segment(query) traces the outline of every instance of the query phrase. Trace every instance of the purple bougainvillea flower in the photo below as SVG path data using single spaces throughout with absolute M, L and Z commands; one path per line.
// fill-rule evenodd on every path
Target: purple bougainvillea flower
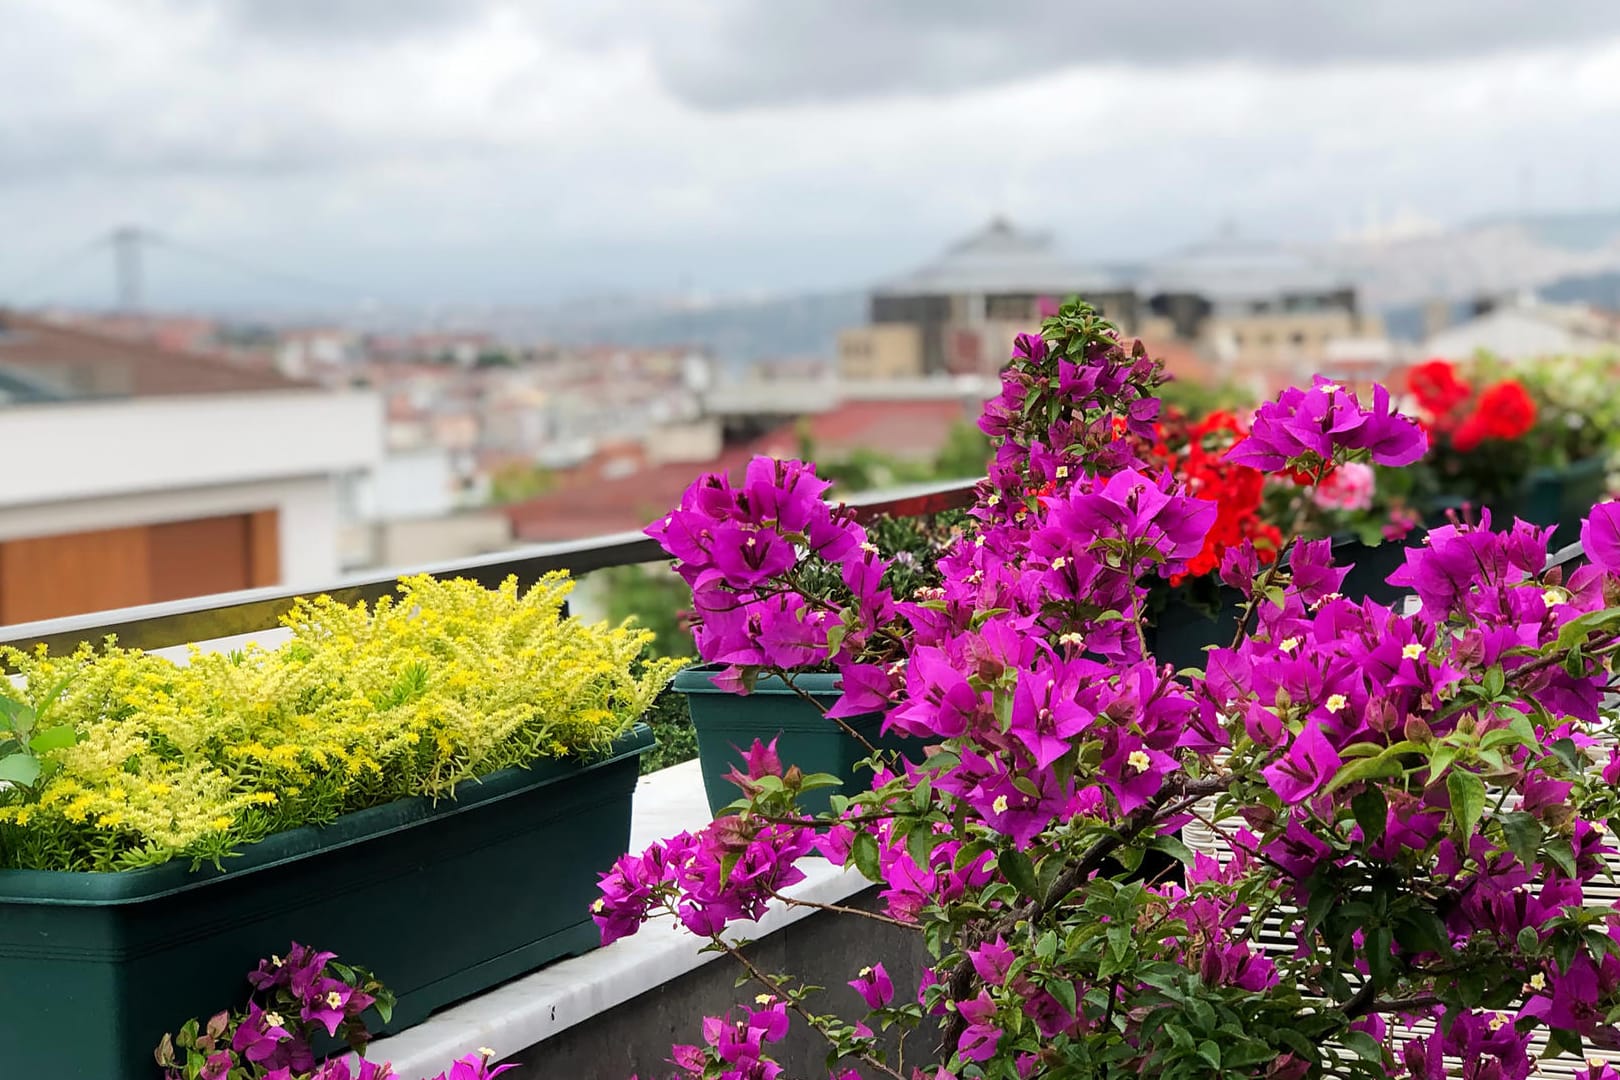
M 1594 506 L 1580 530 L 1580 539 L 1587 559 L 1606 573 L 1620 574 L 1620 502 L 1610 502 Z
M 862 969 L 857 978 L 848 984 L 860 995 L 869 1009 L 876 1010 L 888 1006 L 894 998 L 894 989 L 891 979 L 881 962 Z
M 1001 1033 L 996 1021 L 996 1006 L 984 990 L 976 998 L 961 1002 L 958 1007 L 960 1014 L 969 1022 L 959 1038 L 957 1051 L 965 1061 L 982 1062 L 993 1056 Z
M 1291 388 L 1256 410 L 1249 435 L 1227 453 L 1225 460 L 1271 473 L 1298 464 L 1316 466 L 1335 460 L 1334 447 L 1366 451 L 1375 463 L 1390 466 L 1407 465 L 1419 460 L 1427 450 L 1427 438 L 1416 421 L 1391 411 L 1388 391 L 1381 386 L 1374 386 L 1372 410 L 1363 410 L 1352 391 L 1320 375 L 1309 389 Z
M 827 713 L 830 718 L 847 718 L 885 710 L 891 702 L 895 689 L 895 678 L 881 665 L 845 661 L 839 664 L 841 696 Z
M 240 1023 L 232 1041 L 232 1049 L 253 1063 L 270 1063 L 292 1038 L 283 1018 L 276 1012 L 263 1010 L 256 1001 L 250 1001 L 248 1014 Z
M 1286 805 L 1298 804 L 1318 792 L 1336 772 L 1341 763 L 1341 758 L 1323 733 L 1318 723 L 1314 720 L 1307 723 L 1304 729 L 1295 739 L 1285 755 L 1262 771 L 1270 787 Z
M 1376 464 L 1395 467 L 1413 464 L 1422 458 L 1428 449 L 1427 438 L 1421 426 L 1411 418 L 1392 412 L 1389 391 L 1382 384 L 1375 384 L 1372 390 L 1373 402 L 1371 410 L 1361 413 L 1361 423 L 1340 441 L 1349 448 L 1367 450 Z
M 969 950 L 968 955 L 978 976 L 988 985 L 999 986 L 1005 982 L 1007 974 L 1015 957 L 1013 950 L 999 936 L 993 941 L 984 943 L 973 949 Z
M 1336 567 L 1332 560 L 1332 540 L 1325 538 L 1314 540 L 1302 541 L 1295 546 L 1290 556 L 1289 568 L 1292 576 L 1292 586 L 1306 605 L 1313 604 L 1327 595 L 1337 592 L 1349 571 L 1349 567 Z
M 747 794 L 751 794 L 758 790 L 756 781 L 766 776 L 782 776 L 783 766 L 776 749 L 778 739 L 774 738 L 767 744 L 756 738 L 748 750 L 741 752 L 745 771 L 741 771 L 734 765 L 726 775 L 726 779 Z
M 1093 713 L 1076 702 L 1077 682 L 1067 671 L 1042 666 L 1021 675 L 1014 693 L 1009 732 L 1028 749 L 1039 769 L 1046 769 L 1070 749 L 1070 740 L 1085 729 L 1095 717 Z

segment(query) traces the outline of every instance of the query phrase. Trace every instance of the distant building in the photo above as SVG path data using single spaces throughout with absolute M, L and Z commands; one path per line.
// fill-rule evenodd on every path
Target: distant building
M 1434 330 L 1423 343 L 1422 355 L 1463 361 L 1482 351 L 1509 361 L 1552 355 L 1583 355 L 1620 349 L 1620 314 L 1583 304 L 1550 304 L 1525 295 L 1503 303 L 1486 301 L 1476 304 L 1473 316 L 1458 324 Z
M 1356 289 L 1331 270 L 1282 249 L 1246 242 L 1228 231 L 1212 241 L 1191 246 L 1149 266 L 1139 286 L 1145 310 L 1140 333 L 1157 338 L 1173 337 L 1190 342 L 1217 359 L 1230 376 L 1296 379 L 1319 370 L 1334 340 L 1383 337 L 1381 320 L 1359 310 Z
M 342 489 L 379 462 L 382 452 L 380 403 L 370 392 L 332 392 L 267 371 L 242 369 L 214 359 L 0 312 L 0 391 L 0 456 L 11 465 L 0 491 L 0 623 L 7 624 L 259 586 L 320 584 L 338 573 Z
M 956 243 L 933 262 L 904 277 L 879 286 L 871 297 L 870 326 L 846 331 L 839 339 L 839 371 L 848 379 L 880 379 L 995 372 L 1006 362 L 1014 335 L 1038 327 L 1041 301 L 1079 294 L 1129 330 L 1136 322 L 1136 297 L 1129 284 L 1106 272 L 1069 262 L 1056 252 L 1051 234 L 1025 231 L 998 217 L 976 233 Z
M 703 472 L 725 472 L 738 479 L 753 456 L 796 457 L 809 442 L 819 462 L 834 462 L 865 451 L 899 459 L 926 460 L 939 455 L 957 426 L 975 421 L 983 396 L 934 394 L 911 398 L 852 396 L 800 417 L 777 416 L 765 432 L 725 446 L 711 445 L 712 452 L 701 458 L 648 453 L 655 442 L 606 447 L 585 465 L 557 474 L 558 488 L 534 499 L 506 507 L 516 538 L 528 541 L 561 541 L 640 529 L 676 504 L 683 490 Z
M 870 325 L 845 331 L 838 341 L 839 373 L 848 380 L 894 380 L 946 374 L 993 374 L 1006 363 L 1015 334 L 1038 327 L 1042 303 L 1077 295 L 1093 304 L 1125 332 L 1160 344 L 1183 343 L 1207 359 L 1212 378 L 1260 386 L 1306 378 L 1328 359 L 1330 342 L 1383 338 L 1382 320 L 1360 310 L 1356 289 L 1340 275 L 1297 254 L 1241 240 L 1229 230 L 1216 239 L 1178 251 L 1131 276 L 1075 264 L 1059 256 L 1048 234 L 1024 231 L 999 218 L 913 274 L 879 287 L 871 297 Z

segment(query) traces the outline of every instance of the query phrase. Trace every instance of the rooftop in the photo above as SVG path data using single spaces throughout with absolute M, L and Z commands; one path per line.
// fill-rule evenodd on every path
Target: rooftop
M 801 426 L 787 423 L 751 440 L 725 448 L 713 461 L 643 465 L 618 453 L 564 475 L 559 489 L 507 508 L 516 538 L 527 541 L 558 541 L 639 530 L 678 502 L 682 493 L 701 473 L 724 472 L 738 478 L 755 455 L 790 457 L 799 455 Z M 971 421 L 976 411 L 961 399 L 908 401 L 854 401 L 803 418 L 802 432 L 812 442 L 819 457 L 834 461 L 859 448 L 895 457 L 931 456 L 942 449 L 954 424 Z
M 1289 295 L 1317 295 L 1350 286 L 1348 282 L 1332 269 L 1293 252 L 1245 238 L 1228 228 L 1212 239 L 1189 246 L 1149 266 L 1139 289 L 1144 295 L 1197 294 L 1217 303 L 1274 298 Z
M 932 262 L 903 277 L 882 284 L 877 292 L 892 295 L 947 295 L 969 293 L 1051 295 L 1058 296 L 1087 291 L 1114 291 L 1128 286 L 1116 276 L 1099 268 L 1068 261 L 1056 251 L 1051 233 L 1023 230 L 999 216 L 979 231 L 955 243 Z
M 168 349 L 111 335 L 53 323 L 45 320 L 0 310 L 0 374 L 9 384 L 26 384 L 38 392 L 37 396 L 14 396 L 9 400 L 53 400 L 118 397 L 150 397 L 307 388 L 313 385 L 288 378 L 274 371 L 241 367 L 214 357 Z

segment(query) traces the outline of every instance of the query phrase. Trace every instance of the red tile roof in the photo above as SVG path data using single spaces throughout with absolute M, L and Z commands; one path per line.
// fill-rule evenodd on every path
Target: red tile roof
M 817 453 L 838 457 L 863 448 L 899 458 L 932 458 L 943 448 L 953 425 L 975 421 L 980 409 L 959 399 L 884 401 L 849 401 L 830 411 L 807 417 L 808 433 Z
M 790 423 L 747 442 L 726 448 L 716 460 L 705 463 L 674 463 L 643 468 L 623 476 L 603 475 L 603 465 L 628 460 L 624 454 L 600 455 L 593 464 L 559 475 L 560 488 L 548 494 L 505 508 L 516 536 L 527 541 L 559 541 L 640 529 L 673 506 L 687 486 L 702 473 L 725 471 L 738 480 L 753 456 L 794 457 L 800 452 L 799 426 Z M 817 456 L 835 460 L 863 447 L 896 457 L 931 458 L 942 449 L 953 425 L 976 418 L 976 411 L 960 401 L 849 401 L 827 412 L 803 418 Z
M 160 396 L 306 388 L 314 384 L 293 380 L 273 371 L 241 367 L 210 356 L 164 349 L 158 346 L 0 311 L 0 367 L 22 371 L 73 396 Z
M 505 509 L 516 537 L 528 541 L 562 541 L 640 529 L 674 506 L 690 483 L 703 473 L 722 471 L 739 480 L 748 462 L 760 451 L 762 439 L 726 449 L 716 461 L 701 464 L 674 463 L 657 466 L 612 479 L 601 478 L 588 466 L 561 476 L 559 489 Z M 791 428 L 787 442 L 792 443 Z

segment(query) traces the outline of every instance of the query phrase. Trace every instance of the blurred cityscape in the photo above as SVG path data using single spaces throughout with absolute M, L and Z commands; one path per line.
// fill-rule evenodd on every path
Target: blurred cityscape
M 1601 137 L 1620 113 L 1620 5 L 1593 0 L 1549 7 L 1373 0 L 1361 5 L 1091 5 L 1012 0 L 997 8 L 919 0 L 779 6 L 744 0 L 566 5 L 530 0 L 19 0 L 0 35 L 0 419 L 0 625 L 264 585 L 303 589 L 366 573 L 643 528 L 700 472 L 735 468 L 757 453 L 811 456 L 844 494 L 974 475 L 988 450 L 973 424 L 1018 332 L 1035 329 L 1047 305 L 1078 293 L 1162 358 L 1188 400 L 1248 401 L 1316 374 L 1397 384 L 1414 358 L 1594 352 L 1620 344 L 1620 145 Z
M 1483 348 L 1504 358 L 1604 350 L 1620 345 L 1620 214 L 1504 219 L 1448 230 L 1406 216 L 1372 224 L 1329 245 L 1294 249 L 1256 242 L 1232 227 L 1140 266 L 1090 264 L 1037 224 L 998 217 L 941 242 L 938 257 L 859 291 L 734 302 L 646 302 L 545 309 L 330 311 L 322 318 L 207 315 L 149 309 L 140 293 L 143 247 L 156 240 L 130 228 L 106 239 L 119 302 L 102 309 L 56 306 L 0 309 L 0 442 L 14 467 L 0 494 L 0 624 L 266 585 L 317 586 L 348 572 L 416 565 L 551 541 L 637 530 L 671 503 L 698 472 L 738 468 L 755 454 L 812 456 L 847 491 L 974 474 L 985 455 L 972 423 L 1018 333 L 1038 326 L 1042 305 L 1078 293 L 1147 345 L 1181 383 L 1260 396 L 1315 374 L 1393 381 L 1414 357 L 1467 358 Z

